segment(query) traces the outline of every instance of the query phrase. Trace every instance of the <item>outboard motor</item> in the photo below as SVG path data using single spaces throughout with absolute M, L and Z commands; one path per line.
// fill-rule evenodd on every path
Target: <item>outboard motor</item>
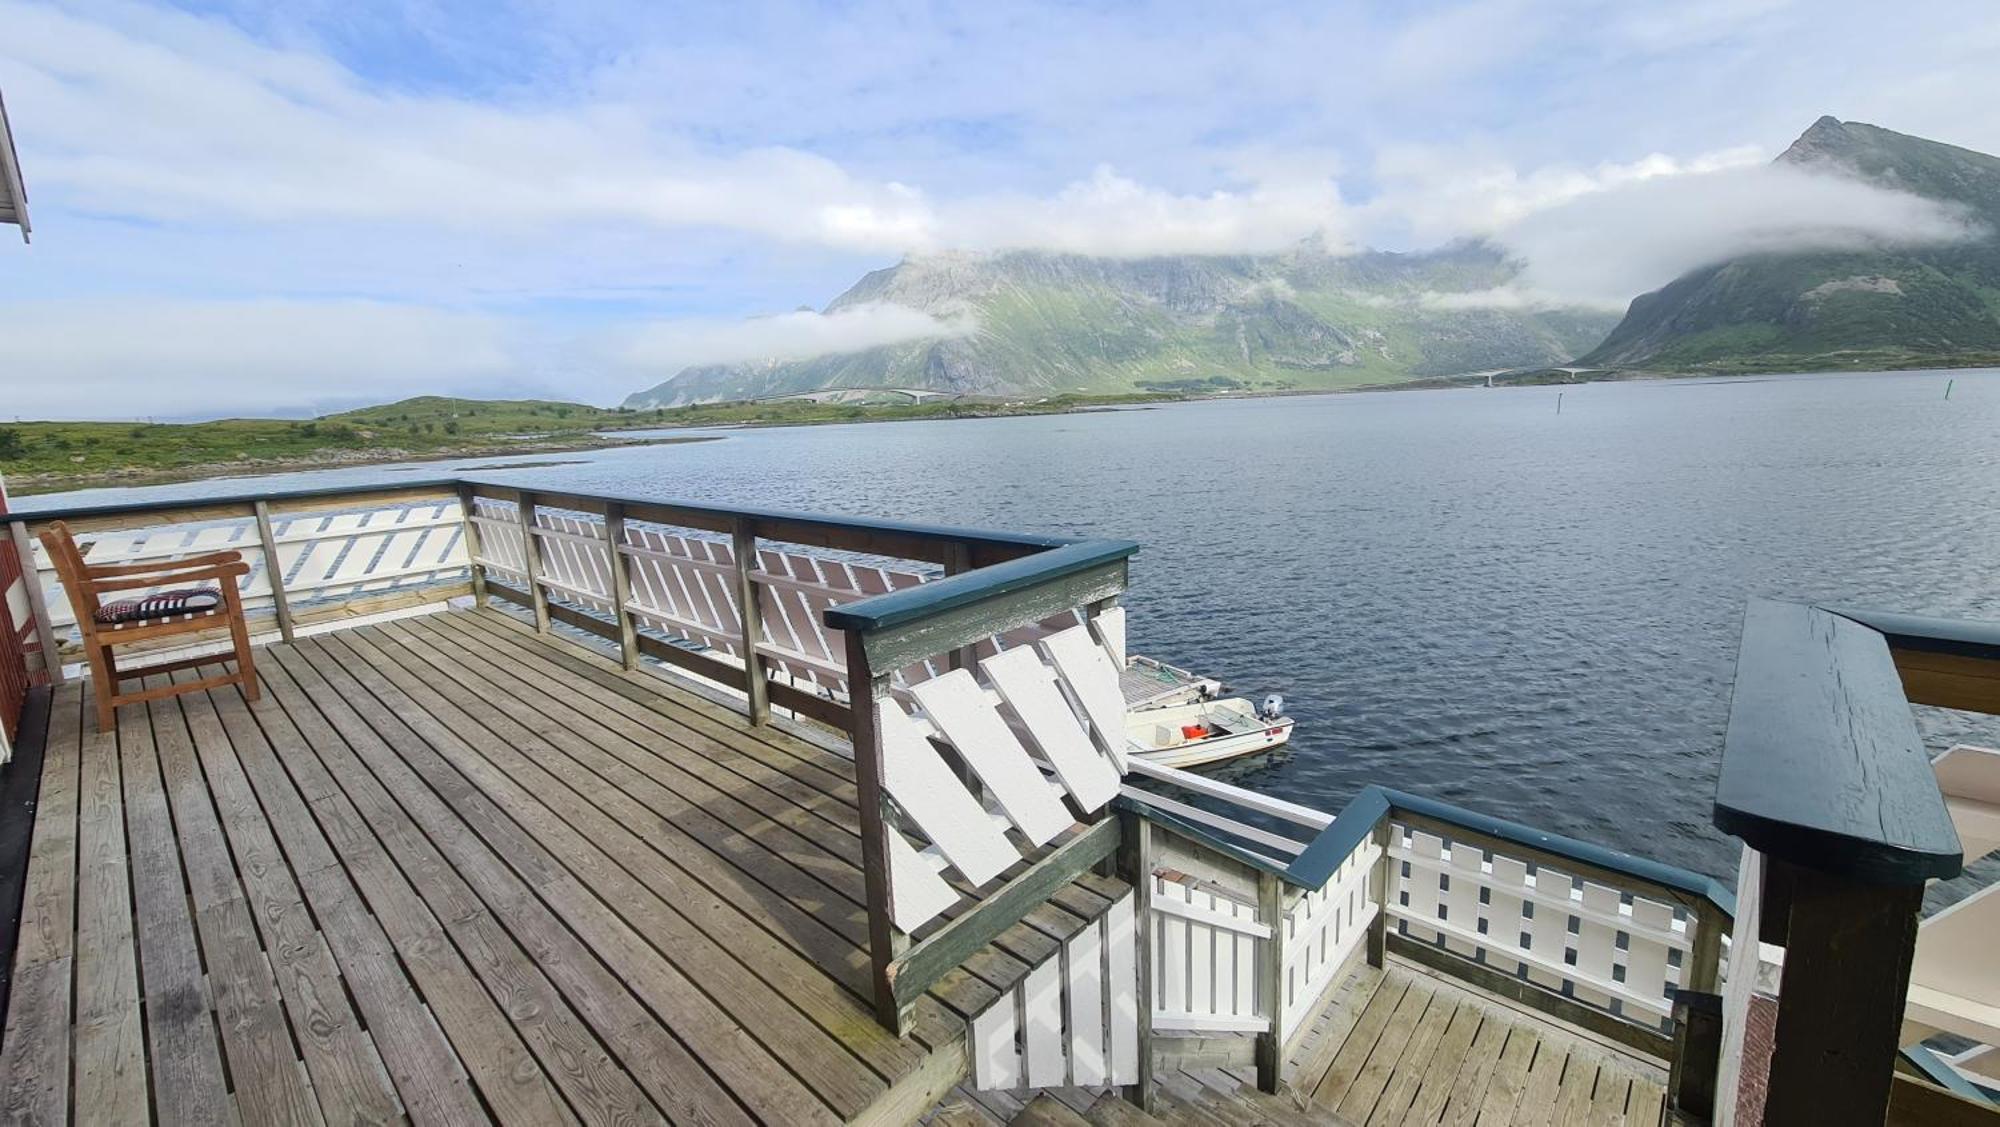
M 1271 693 L 1264 698 L 1260 710 L 1260 718 L 1267 720 L 1277 720 L 1283 716 L 1285 703 L 1284 697 L 1277 693 Z

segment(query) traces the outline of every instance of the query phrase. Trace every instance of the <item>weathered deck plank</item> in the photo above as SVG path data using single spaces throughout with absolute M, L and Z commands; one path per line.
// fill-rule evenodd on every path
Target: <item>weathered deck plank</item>
M 77 932 L 86 939 L 77 952 L 75 1061 L 77 1116 L 79 1122 L 140 1122 L 147 1117 L 144 1035 L 141 1021 L 117 731 L 93 731 L 83 737 L 82 750 Z M 83 699 L 86 715 L 95 715 L 87 687 Z

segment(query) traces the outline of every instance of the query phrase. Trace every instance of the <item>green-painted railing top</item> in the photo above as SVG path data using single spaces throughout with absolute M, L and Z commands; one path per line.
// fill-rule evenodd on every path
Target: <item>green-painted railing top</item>
M 1262 871 L 1272 872 L 1295 886 L 1312 889 L 1323 887 L 1347 858 L 1389 817 L 1399 814 L 1418 815 L 1493 841 L 1521 845 L 1608 873 L 1625 876 L 1642 885 L 1666 889 L 1708 902 L 1733 919 L 1735 912 L 1735 894 L 1714 879 L 1692 871 L 1415 794 L 1371 784 L 1355 795 L 1290 864 L 1279 864 L 1268 857 L 1230 842 L 1213 829 L 1130 799 L 1120 799 L 1123 808 L 1192 837 Z
M 1759 851 L 1808 868 L 1867 883 L 1906 884 L 1956 876 L 1962 869 L 1962 851 L 1883 630 L 1888 626 L 1916 627 L 1922 620 L 1876 614 L 1873 621 L 1807 604 L 1756 598 L 1747 607 L 1713 813 L 1713 824 Z
M 1139 550 L 1138 543 L 1118 540 L 1092 540 L 1071 543 L 931 582 L 829 608 L 823 614 L 826 625 L 843 630 L 871 633 L 919 621 L 950 610 L 1046 584 L 1057 579 L 1128 558 Z

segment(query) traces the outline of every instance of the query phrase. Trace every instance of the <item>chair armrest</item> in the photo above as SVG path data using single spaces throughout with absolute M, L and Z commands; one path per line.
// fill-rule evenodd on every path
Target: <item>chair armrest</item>
M 238 561 L 176 571 L 91 581 L 90 586 L 95 593 L 118 590 L 156 587 L 212 580 L 218 581 L 247 575 L 250 569 L 248 564 Z M 225 597 L 235 589 L 232 584 L 224 588 Z
M 165 560 L 126 564 L 85 565 L 85 574 L 93 579 L 97 577 L 127 576 L 179 570 L 187 568 L 240 561 L 243 553 L 235 550 L 225 550 L 196 556 Z

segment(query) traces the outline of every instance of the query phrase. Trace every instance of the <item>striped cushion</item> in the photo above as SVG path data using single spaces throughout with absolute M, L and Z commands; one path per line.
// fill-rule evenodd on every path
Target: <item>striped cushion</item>
M 216 613 L 223 600 L 218 587 L 206 586 L 197 588 L 164 591 L 139 598 L 104 604 L 95 612 L 94 618 L 97 623 L 115 628 L 126 625 L 198 617 Z

